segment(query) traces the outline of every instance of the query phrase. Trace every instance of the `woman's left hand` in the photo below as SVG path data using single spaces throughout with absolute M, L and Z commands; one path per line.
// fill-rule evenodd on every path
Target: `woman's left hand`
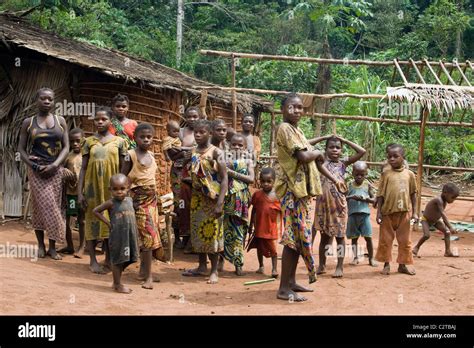
M 55 174 L 58 168 L 58 166 L 54 164 L 50 164 L 45 166 L 41 169 L 40 170 L 40 175 L 44 177 L 47 177 L 52 175 Z

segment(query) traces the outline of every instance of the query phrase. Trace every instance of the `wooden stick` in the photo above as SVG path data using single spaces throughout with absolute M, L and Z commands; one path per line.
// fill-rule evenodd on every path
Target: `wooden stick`
M 423 59 L 423 60 L 428 68 L 429 70 L 435 78 L 438 83 L 438 84 L 442 85 L 443 84 L 440 79 L 439 79 L 437 75 L 432 68 L 430 64 L 427 60 L 428 59 Z
M 346 65 L 357 65 L 380 66 L 385 66 L 389 67 L 394 65 L 393 61 L 377 61 L 357 60 L 339 59 L 325 58 L 303 57 L 279 55 L 270 55 L 246 53 L 224 51 L 210 50 L 200 50 L 199 53 L 204 55 L 213 56 L 218 56 L 230 58 L 233 56 L 236 58 L 245 58 L 261 60 L 273 60 L 288 61 L 318 63 Z M 398 65 L 410 65 L 410 61 L 398 61 Z M 416 61 L 415 64 L 420 66 L 424 64 L 422 61 Z M 446 66 L 450 67 L 453 63 L 446 63 Z M 432 62 L 433 65 L 439 65 L 439 62 Z M 460 65 L 463 66 L 468 63 L 464 63 Z
M 357 121 L 383 122 L 388 123 L 398 124 L 405 125 L 420 125 L 422 121 L 409 121 L 392 119 L 371 117 L 366 116 L 354 115 L 322 114 L 324 113 L 315 113 L 311 114 L 305 114 L 302 116 L 317 117 L 328 119 L 341 119 Z M 427 125 L 431 126 L 456 127 L 461 127 L 474 128 L 474 123 L 449 122 L 427 122 Z M 276 114 L 281 114 L 281 111 L 275 111 Z
M 457 62 L 455 64 L 457 68 L 461 75 L 461 79 L 459 83 L 460 86 L 463 80 L 464 80 L 468 86 L 472 86 L 470 82 L 467 78 L 465 74 L 464 74 L 466 67 L 464 68 L 464 72 L 461 68 Z
M 423 169 L 424 151 L 425 133 L 426 123 L 429 116 L 429 112 L 426 108 L 422 108 L 421 113 L 421 118 L 422 122 L 420 128 L 420 140 L 418 150 L 419 151 L 418 155 L 418 159 L 417 178 L 416 176 L 418 193 L 416 196 L 416 212 L 418 216 L 420 216 L 421 210 L 421 199 L 422 187 Z M 414 230 L 418 230 L 418 224 L 414 224 Z
M 424 84 L 426 83 L 423 77 L 421 72 L 416 65 L 413 59 L 410 58 L 409 60 L 415 70 L 418 77 L 417 82 L 417 84 L 419 80 L 420 81 Z
M 302 92 L 298 92 L 299 95 L 304 96 L 309 96 L 320 99 L 346 98 L 372 99 L 384 99 L 388 98 L 385 94 L 364 94 L 344 93 L 322 94 L 308 93 Z M 219 90 L 226 91 L 230 91 L 234 90 L 238 92 L 244 92 L 260 94 L 281 95 L 286 95 L 292 92 L 286 91 L 282 91 L 262 89 L 244 88 L 239 87 L 233 88 L 234 87 L 211 86 L 196 86 L 196 89 Z
M 252 285 L 266 283 L 275 281 L 275 278 L 270 278 L 268 279 L 260 280 L 245 282 L 244 285 Z
M 431 169 L 436 170 L 458 171 L 463 172 L 474 172 L 474 168 L 466 167 L 467 168 L 461 167 L 440 166 L 423 164 L 423 168 Z M 384 162 L 373 162 L 367 161 L 366 163 L 370 166 L 382 166 L 387 164 Z M 418 167 L 418 164 L 409 164 L 409 167 Z M 265 156 L 261 156 L 262 159 Z
M 408 83 L 408 82 L 397 60 L 398 59 L 394 59 L 393 61 L 395 66 L 397 69 L 405 85 Z
M 274 145 L 276 135 L 275 132 L 276 121 L 275 118 L 275 113 L 273 110 L 271 113 L 271 121 L 270 140 L 270 147 L 269 152 L 271 157 L 273 155 Z
M 444 72 L 447 77 L 448 81 L 453 85 L 457 85 L 455 81 L 454 81 L 450 75 L 450 74 L 445 67 L 442 61 L 440 59 L 439 63 L 440 61 L 440 67 L 443 72 Z
M 235 57 L 232 53 L 231 65 L 232 69 L 232 88 L 233 86 L 232 93 L 232 107 L 233 123 L 233 127 L 236 131 L 237 129 L 237 106 L 236 85 L 236 72 L 235 61 Z

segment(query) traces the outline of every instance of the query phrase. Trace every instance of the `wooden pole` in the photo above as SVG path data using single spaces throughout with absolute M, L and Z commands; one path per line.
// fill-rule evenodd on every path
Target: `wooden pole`
M 315 113 L 311 114 L 305 114 L 302 116 L 314 117 L 318 117 L 326 119 L 341 119 L 357 121 L 366 121 L 373 122 L 390 123 L 404 125 L 415 125 L 419 126 L 421 123 L 421 121 L 409 121 L 393 119 L 383 118 L 378 118 L 365 116 L 355 115 L 344 115 L 332 114 Z M 474 128 L 474 117 L 473 119 L 473 123 L 451 122 L 427 122 L 427 125 L 431 126 L 454 127 L 454 126 L 459 127 Z M 281 114 L 281 111 L 275 111 L 276 114 Z
M 235 58 L 233 54 L 232 54 L 231 58 L 232 76 L 232 107 L 233 123 L 233 127 L 237 132 L 237 105 L 236 84 L 236 75 Z
M 417 185 L 418 193 L 416 197 L 416 213 L 420 218 L 421 208 L 422 184 L 423 172 L 424 150 L 426 124 L 429 116 L 429 112 L 426 108 L 422 108 L 421 113 L 420 139 L 418 150 L 418 155 L 417 180 Z M 418 223 L 414 223 L 414 230 L 418 230 Z
M 182 32 L 184 16 L 184 0 L 178 0 L 177 19 L 177 40 L 176 57 L 176 61 L 177 67 L 179 67 L 181 62 L 182 52 L 182 36 L 183 38 Z
M 270 148 L 269 150 L 270 156 L 273 156 L 274 145 L 276 136 L 275 132 L 276 122 L 275 117 L 275 113 L 273 110 L 271 113 L 271 123 L 270 142 Z
M 268 55 L 223 51 L 209 50 L 200 50 L 199 53 L 204 55 L 225 57 L 246 58 L 261 60 L 271 60 L 303 62 L 332 64 L 347 65 L 357 65 L 380 66 L 385 66 L 389 67 L 394 65 L 393 61 L 378 61 L 356 60 L 341 59 L 325 58 L 303 57 L 279 55 Z M 411 65 L 411 61 L 398 61 L 398 65 Z M 423 65 L 424 61 L 415 61 L 415 65 Z M 454 64 L 452 63 L 445 63 L 445 66 L 450 67 Z M 439 62 L 431 62 L 431 64 L 435 66 L 439 65 Z M 460 66 L 464 67 L 468 63 L 461 63 Z

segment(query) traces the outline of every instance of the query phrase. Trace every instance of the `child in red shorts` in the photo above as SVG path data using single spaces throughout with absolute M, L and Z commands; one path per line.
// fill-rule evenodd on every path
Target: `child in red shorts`
M 264 274 L 263 256 L 272 258 L 272 278 L 278 278 L 277 263 L 277 253 L 276 249 L 277 241 L 281 234 L 281 222 L 282 218 L 280 202 L 277 197 L 273 189 L 275 178 L 275 171 L 271 168 L 267 167 L 262 169 L 260 176 L 260 183 L 262 190 L 258 191 L 254 193 L 251 200 L 252 212 L 251 219 L 248 232 L 250 237 L 248 251 L 253 248 L 257 248 L 257 254 L 259 263 L 259 267 L 257 273 Z

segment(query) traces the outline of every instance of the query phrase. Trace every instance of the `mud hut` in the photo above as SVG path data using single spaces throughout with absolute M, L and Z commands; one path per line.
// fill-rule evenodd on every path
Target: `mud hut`
M 95 107 L 109 104 L 112 97 L 118 93 L 126 94 L 130 100 L 129 117 L 140 122 L 148 122 L 154 125 L 156 133 L 154 150 L 159 170 L 157 181 L 160 195 L 170 191 L 168 174 L 170 163 L 165 160 L 162 150 L 162 140 L 166 133 L 165 126 L 170 119 L 181 121 L 184 108 L 197 104 L 209 119 L 222 118 L 230 125 L 233 117 L 231 92 L 225 91 L 205 91 L 195 86 L 216 86 L 210 83 L 194 78 L 158 63 L 132 57 L 119 51 L 101 48 L 86 43 L 60 37 L 30 24 L 24 19 L 0 13 L 0 191 L 3 195 L 3 213 L 0 205 L 0 215 L 21 216 L 25 200 L 24 190 L 26 178 L 25 169 L 16 154 L 21 124 L 24 119 L 35 114 L 34 97 L 37 89 L 44 86 L 54 89 L 56 96 L 56 112 L 64 116 L 70 126 L 82 127 L 88 135 L 94 130 L 90 115 Z M 271 106 L 262 97 L 238 93 L 237 114 L 252 113 L 258 122 L 261 111 L 269 110 Z

